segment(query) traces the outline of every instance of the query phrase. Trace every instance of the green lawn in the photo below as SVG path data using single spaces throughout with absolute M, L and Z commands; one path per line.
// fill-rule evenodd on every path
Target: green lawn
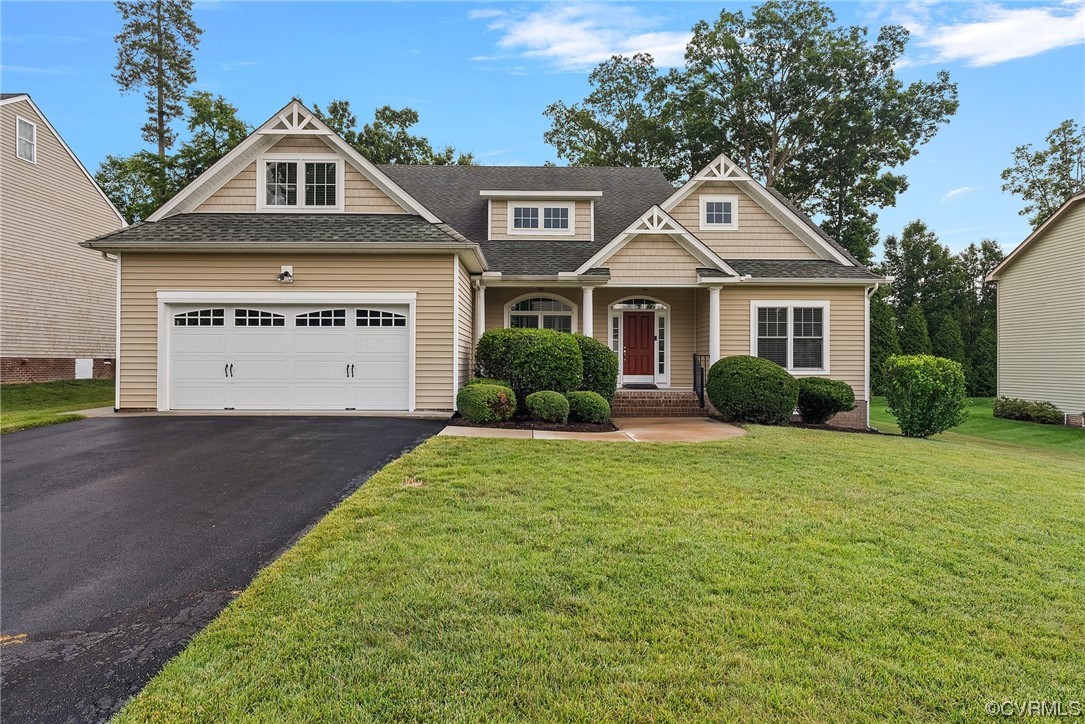
M 1080 700 L 1085 679 L 1085 507 L 1080 461 L 1068 455 L 1024 448 L 1004 456 L 961 436 L 935 441 L 754 426 L 745 437 L 713 444 L 626 444 L 435 438 L 376 475 L 266 571 L 119 715 L 119 721 L 607 720 L 612 721 L 734 720 L 761 721 L 988 720 L 983 707 L 988 700 Z
M 1085 429 L 1001 419 L 993 416 L 994 398 L 970 398 L 970 416 L 964 424 L 948 432 L 936 437 L 936 439 L 950 439 L 961 437 L 996 442 L 1004 450 L 1025 447 L 1047 450 L 1053 452 L 1059 451 L 1085 458 Z M 899 428 L 893 415 L 888 412 L 884 397 L 874 397 L 870 409 L 871 425 L 880 430 L 899 434 Z
M 0 385 L 0 433 L 6 433 L 30 428 L 82 419 L 81 415 L 56 414 L 71 411 L 114 406 L 114 384 L 112 380 L 73 380 L 60 382 L 8 385 Z

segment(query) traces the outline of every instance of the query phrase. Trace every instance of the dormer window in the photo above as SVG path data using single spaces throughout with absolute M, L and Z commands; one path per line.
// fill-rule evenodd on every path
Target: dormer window
M 339 159 L 269 159 L 262 160 L 263 168 L 263 180 L 262 207 L 271 210 L 339 210 L 341 206 L 342 169 Z
M 700 196 L 700 230 L 734 230 L 738 228 L 738 201 L 737 196 Z
M 36 126 L 35 124 L 20 117 L 16 117 L 17 145 L 16 152 L 18 158 L 32 163 L 36 163 Z
M 543 234 L 570 235 L 575 233 L 573 227 L 574 203 L 556 202 L 534 203 L 527 202 L 509 201 L 510 210 L 508 234 Z

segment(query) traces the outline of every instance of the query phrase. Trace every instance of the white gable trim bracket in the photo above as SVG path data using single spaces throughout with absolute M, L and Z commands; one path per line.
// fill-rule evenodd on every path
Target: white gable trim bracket
M 237 174 L 241 170 L 274 144 L 281 136 L 298 134 L 318 136 L 331 148 L 341 153 L 347 162 L 405 210 L 422 217 L 431 223 L 441 223 L 440 219 L 421 204 L 341 138 L 295 98 L 248 137 L 150 216 L 147 221 L 157 221 L 172 215 L 192 211 Z
M 733 183 L 745 192 L 746 196 L 768 213 L 822 258 L 835 261 L 845 266 L 854 266 L 853 262 L 810 229 L 806 223 L 765 189 L 763 185 L 754 179 L 729 158 L 721 154 L 700 171 L 684 185 L 673 193 L 660 207 L 665 211 L 670 212 L 705 183 L 711 181 L 725 181 Z
M 635 237 L 641 235 L 658 235 L 667 236 L 675 241 L 706 268 L 714 268 L 736 277 L 740 276 L 717 255 L 661 208 L 657 205 L 652 207 L 580 267 L 576 270 L 575 274 L 583 274 L 592 268 L 601 266 Z

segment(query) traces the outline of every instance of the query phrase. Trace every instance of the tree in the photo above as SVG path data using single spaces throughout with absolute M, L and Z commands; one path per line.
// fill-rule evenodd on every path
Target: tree
M 357 119 L 351 110 L 349 100 L 332 100 L 326 113 L 317 105 L 312 106 L 314 113 L 332 129 L 370 161 L 379 164 L 430 165 L 475 165 L 473 154 L 460 152 L 450 145 L 436 152 L 426 137 L 412 134 L 409 129 L 420 121 L 418 112 L 410 108 L 396 109 L 386 105 L 375 110 L 373 122 L 365 124 L 360 132 L 356 129 Z
M 144 140 L 156 144 L 159 174 L 153 192 L 159 204 L 167 199 L 167 171 L 166 152 L 177 138 L 170 124 L 184 113 L 183 103 L 188 87 L 195 81 L 196 75 L 193 63 L 193 51 L 198 45 L 202 31 L 192 20 L 192 0 L 118 0 L 115 4 L 124 21 L 122 31 L 114 37 L 117 44 L 116 72 L 113 76 L 124 94 L 143 88 L 149 120 L 141 129 Z
M 198 90 L 187 98 L 189 113 L 187 127 L 192 136 L 180 147 L 176 161 L 182 185 L 189 183 L 245 139 L 251 131 L 251 127 L 239 118 L 237 108 L 226 101 L 222 96 Z
M 683 162 L 670 116 L 672 109 L 668 79 L 657 71 L 652 56 L 646 53 L 638 53 L 629 58 L 615 55 L 595 68 L 588 78 L 592 90 L 582 103 L 569 105 L 560 100 L 546 107 L 543 114 L 551 121 L 551 128 L 544 133 L 544 140 L 556 149 L 558 157 L 566 159 L 574 166 L 658 166 L 672 182 L 688 172 L 687 164 Z
M 956 263 L 960 272 L 964 286 L 963 300 L 960 310 L 960 318 L 962 322 L 962 334 L 966 348 L 971 354 L 982 331 L 995 324 L 997 287 L 995 283 L 985 281 L 986 276 L 1003 260 L 1004 254 L 1000 245 L 995 240 L 985 239 L 978 244 L 972 243 L 956 256 Z
M 900 345 L 903 355 L 932 355 L 932 347 L 928 332 L 927 322 L 922 309 L 918 304 L 913 304 L 904 315 L 900 339 Z
M 900 237 L 891 234 L 884 241 L 884 260 L 880 268 L 883 273 L 894 277 L 891 294 L 896 313 L 901 317 L 913 306 L 919 306 L 925 314 L 928 327 L 937 327 L 945 315 L 955 311 L 959 308 L 964 287 L 963 273 L 948 248 L 939 243 L 937 236 L 921 220 L 915 220 L 905 227 Z
M 1013 153 L 1013 165 L 1002 172 L 1001 177 L 1004 182 L 1002 189 L 1022 198 L 1026 203 L 1019 213 L 1028 217 L 1033 228 L 1037 228 L 1067 200 L 1076 194 L 1085 191 L 1085 127 L 1079 126 L 1072 120 L 1065 120 L 1046 137 L 1047 147 L 1036 151 L 1031 150 L 1031 144 L 1019 145 Z
M 959 362 L 967 370 L 967 359 L 964 342 L 961 335 L 960 325 L 953 315 L 945 315 L 931 343 L 932 351 L 934 355 Z
M 144 220 L 160 206 L 155 190 L 162 187 L 160 163 L 159 157 L 148 151 L 140 151 L 128 157 L 107 155 L 95 174 L 95 179 L 103 191 L 129 223 L 134 223 Z M 168 168 L 164 177 L 171 178 Z
M 997 389 L 997 341 L 994 327 L 987 327 L 980 334 L 971 356 L 968 380 L 969 395 L 977 397 L 984 397 L 995 396 Z
M 886 361 L 890 356 L 902 354 L 897 328 L 897 319 L 892 308 L 881 295 L 877 295 L 871 300 L 870 315 L 870 384 L 874 394 L 881 395 L 885 393 L 884 371 Z

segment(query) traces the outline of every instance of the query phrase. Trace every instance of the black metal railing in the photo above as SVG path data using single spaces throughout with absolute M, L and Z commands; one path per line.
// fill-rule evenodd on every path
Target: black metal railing
M 694 390 L 697 395 L 700 408 L 705 408 L 705 391 L 708 362 L 708 355 L 703 355 L 693 354 L 693 380 Z

